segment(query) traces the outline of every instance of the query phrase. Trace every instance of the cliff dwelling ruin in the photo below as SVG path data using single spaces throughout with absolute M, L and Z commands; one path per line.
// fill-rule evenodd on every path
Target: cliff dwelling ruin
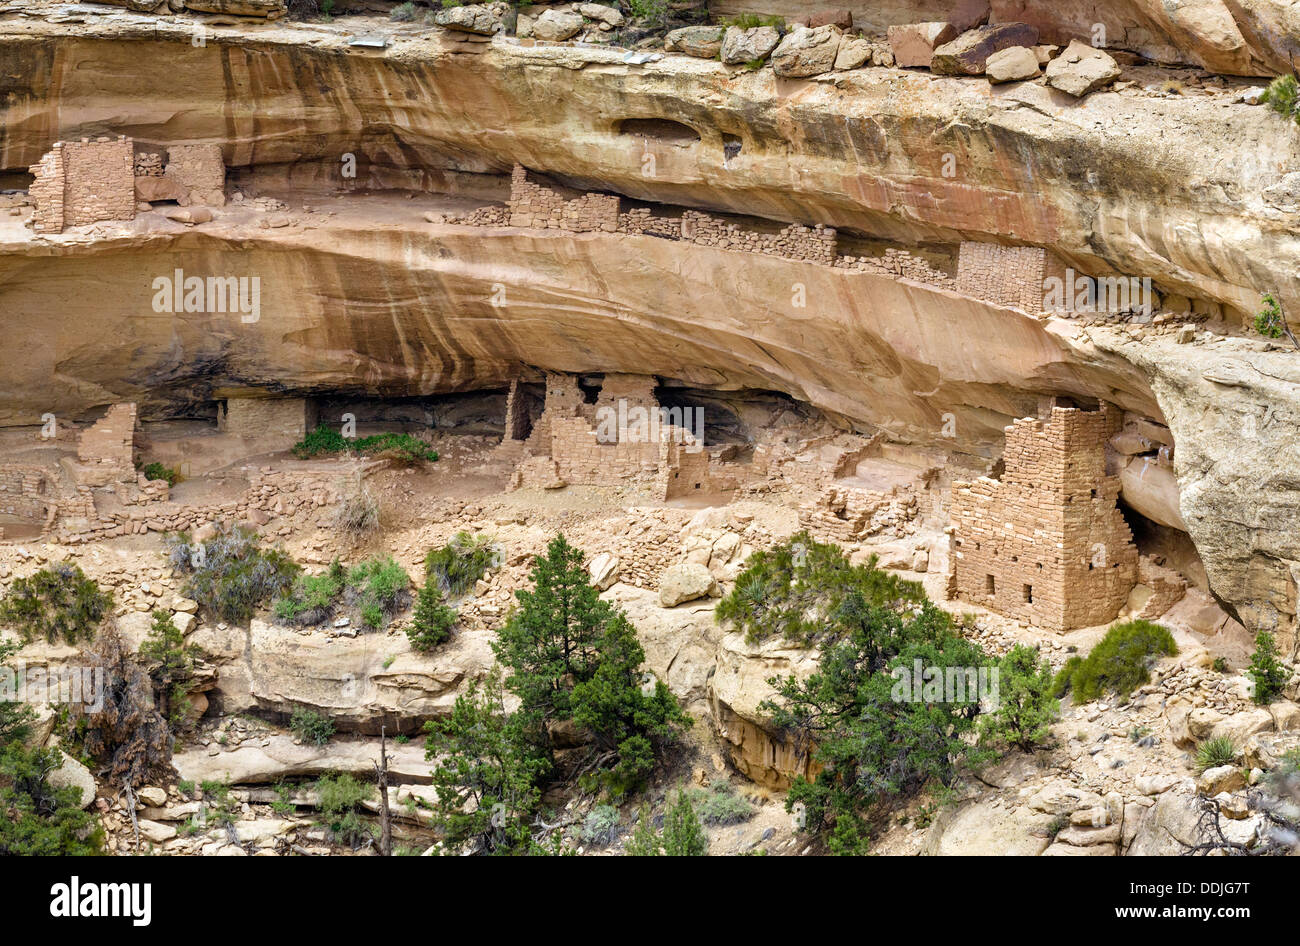
M 1300 747 L 1300 339 L 1300 151 L 1296 22 L 1281 0 L 1015 0 L 514 2 L 209 0 L 0 0 L 0 406 L 0 742 L 9 663 L 61 671 L 121 650 L 159 758 L 137 778 L 82 738 L 105 720 L 41 705 L 32 731 L 87 795 L 66 823 L 97 823 L 110 854 L 622 853 L 662 841 L 674 805 L 692 805 L 709 853 L 1068 854 L 1286 853 L 1257 800 Z M 511 753 L 529 751 L 511 831 L 481 816 L 496 799 L 459 797 L 448 725 L 473 715 Z M 901 670 L 1016 681 L 1043 719 L 1014 720 L 994 694 L 899 696 L 884 680 Z M 365 796 L 337 818 L 321 807 L 345 777 Z M 1109 651 L 1130 662 L 1122 685 L 1086 677 Z M 561 661 L 544 635 L 561 626 L 583 638 Z M 791 786 L 821 776 L 835 804 L 814 804 Z M 13 785 L 7 745 L 0 743 L 0 796 Z M 1223 838 L 1197 835 L 1212 806 Z

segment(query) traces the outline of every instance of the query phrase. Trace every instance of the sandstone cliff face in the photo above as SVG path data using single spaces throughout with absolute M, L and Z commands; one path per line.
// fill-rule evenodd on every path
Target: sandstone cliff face
M 858 229 L 902 241 L 978 238 L 1021 241 L 1050 247 L 1084 271 L 1151 276 L 1160 288 L 1250 311 L 1263 286 L 1276 284 L 1284 302 L 1300 305 L 1295 276 L 1273 263 L 1297 256 L 1296 209 L 1273 189 L 1299 165 L 1300 131 L 1263 109 L 1215 100 L 1100 93 L 1080 103 L 1035 84 L 993 89 L 982 79 L 945 79 L 899 70 L 875 70 L 811 81 L 778 80 L 770 73 L 735 73 L 718 63 L 675 56 L 647 67 L 624 65 L 616 51 L 489 44 L 479 54 L 450 53 L 428 40 L 403 40 L 381 57 L 348 52 L 338 39 L 269 27 L 254 40 L 215 27 L 206 47 L 194 48 L 182 28 L 97 24 L 74 28 L 55 24 L 0 25 L 0 91 L 6 92 L 0 167 L 25 170 L 56 140 L 111 129 L 143 141 L 218 141 L 231 168 L 299 164 L 298 177 L 338 187 L 341 155 L 359 155 L 358 185 L 456 172 L 505 172 L 515 162 L 638 198 Z M 663 140 L 622 130 L 629 119 L 660 119 L 690 126 L 700 141 Z M 171 76 L 186 74 L 185 107 L 180 109 Z M 727 158 L 723 136 L 739 139 L 741 154 Z M 657 156 L 654 177 L 642 174 L 645 153 Z

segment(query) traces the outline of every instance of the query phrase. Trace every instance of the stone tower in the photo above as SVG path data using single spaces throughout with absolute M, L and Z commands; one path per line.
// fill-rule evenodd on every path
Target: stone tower
M 1136 581 L 1138 553 L 1129 528 L 1117 506 L 1119 479 L 1106 472 L 1105 443 L 1119 420 L 1108 404 L 1096 412 L 1053 406 L 1047 419 L 1021 418 L 1007 428 L 1003 478 L 953 483 L 949 594 L 1039 627 L 1061 632 L 1106 623 L 1117 617 Z

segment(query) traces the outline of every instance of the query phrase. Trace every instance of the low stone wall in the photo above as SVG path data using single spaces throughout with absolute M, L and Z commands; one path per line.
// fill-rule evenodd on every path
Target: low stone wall
M 909 534 L 909 524 L 918 519 L 919 509 L 916 494 L 911 490 L 897 487 L 887 492 L 848 487 L 829 486 L 816 501 L 799 509 L 799 524 L 816 538 L 841 543 L 851 543 L 884 534 L 900 537 Z

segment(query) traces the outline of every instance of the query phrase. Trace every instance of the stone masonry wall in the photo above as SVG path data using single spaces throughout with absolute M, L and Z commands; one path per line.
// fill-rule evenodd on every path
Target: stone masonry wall
M 134 147 L 132 141 L 124 137 L 115 139 L 103 138 L 63 143 L 64 199 L 64 226 L 76 226 L 111 220 L 132 220 L 135 214 L 134 167 Z
M 112 405 L 101 419 L 80 434 L 78 445 L 78 459 L 83 463 L 112 474 L 117 478 L 134 479 L 134 451 L 137 410 L 135 403 L 121 403 Z
M 35 178 L 28 192 L 34 206 L 32 218 L 34 233 L 62 233 L 65 224 L 64 209 L 64 152 L 61 143 L 56 143 L 53 149 L 42 157 L 39 163 L 29 169 Z
M 1132 535 L 1117 506 L 1119 479 L 1106 474 L 1104 444 L 1118 424 L 1118 414 L 1107 406 L 1096 413 L 1054 406 L 1046 423 L 1034 418 L 1019 419 L 1008 429 L 1004 456 L 1005 472 L 1001 481 L 988 478 L 953 484 L 949 593 L 1039 627 L 1060 631 L 1103 624 L 1115 618 L 1136 582 L 1138 555 Z
M 1042 310 L 1043 290 L 1046 263 L 1046 251 L 1040 247 L 1006 247 L 990 243 L 964 242 L 960 245 L 956 289 L 961 293 L 1000 305 L 1021 309 L 1033 315 Z
M 251 441 L 263 441 L 276 444 L 279 449 L 285 449 L 303 439 L 308 432 L 316 427 L 317 419 L 314 403 L 304 398 L 247 397 L 227 399 L 225 411 L 219 414 L 218 428 Z

